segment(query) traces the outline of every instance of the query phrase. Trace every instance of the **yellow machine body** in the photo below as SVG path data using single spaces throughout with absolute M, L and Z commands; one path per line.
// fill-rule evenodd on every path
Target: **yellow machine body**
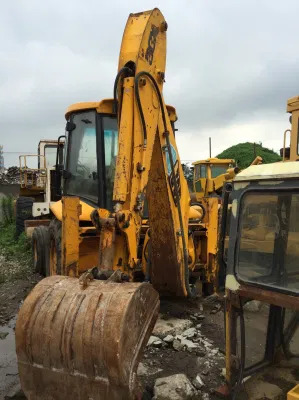
M 194 169 L 193 185 L 193 189 L 196 195 L 197 200 L 207 197 L 213 193 L 219 193 L 222 189 L 225 182 L 232 179 L 235 175 L 234 167 L 235 165 L 235 160 L 229 159 L 208 158 L 208 159 L 197 161 L 193 163 Z
M 116 79 L 116 98 L 96 103 L 83 103 L 71 106 L 67 111 L 66 118 L 83 110 L 95 109 L 99 113 L 113 113 L 117 105 L 118 135 L 118 146 L 113 193 L 113 211 L 86 204 L 76 196 L 63 196 L 61 201 L 50 208 L 62 226 L 61 245 L 61 268 L 56 270 L 53 260 L 51 274 L 59 273 L 64 276 L 47 278 L 38 285 L 25 301 L 20 311 L 16 329 L 17 353 L 22 387 L 28 399 L 64 399 L 68 397 L 76 399 L 126 399 L 135 398 L 137 389 L 136 370 L 141 354 L 156 320 L 159 304 L 158 292 L 184 297 L 192 294 L 192 283 L 190 279 L 196 264 L 194 247 L 189 230 L 189 219 L 194 222 L 202 219 L 202 212 L 190 206 L 190 196 L 178 154 L 172 123 L 177 119 L 174 108 L 165 106 L 162 93 L 165 72 L 167 23 L 158 8 L 151 11 L 130 15 L 124 32 L 119 59 L 119 72 Z M 150 239 L 150 253 L 145 272 L 151 283 L 132 283 L 143 270 L 143 251 L 139 251 L 142 236 L 147 234 Z M 143 217 L 145 197 L 148 205 L 149 219 Z
M 291 97 L 287 102 L 287 112 L 291 114 L 290 117 L 291 129 L 286 129 L 284 133 L 284 138 L 283 147 L 281 150 L 281 156 L 283 157 L 283 161 L 295 161 L 299 160 L 299 96 Z M 290 144 L 288 148 L 286 144 L 287 140 L 287 136 L 289 136 L 289 142 Z

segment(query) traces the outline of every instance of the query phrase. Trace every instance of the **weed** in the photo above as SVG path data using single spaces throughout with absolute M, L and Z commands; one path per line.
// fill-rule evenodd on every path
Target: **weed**
M 1 197 L 0 202 L 0 213 L 2 217 L 2 219 L 1 223 L 5 225 L 12 223 L 14 220 L 14 199 L 12 195 L 8 196 Z
M 9 223 L 8 222 L 0 224 L 0 283 L 17 279 L 26 279 L 32 272 L 32 265 L 31 242 L 29 238 L 24 233 L 20 235 L 18 239 L 16 239 L 15 222 L 13 221 Z

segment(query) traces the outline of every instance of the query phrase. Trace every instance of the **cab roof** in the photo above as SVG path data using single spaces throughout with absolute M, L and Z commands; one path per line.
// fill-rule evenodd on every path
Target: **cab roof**
M 70 105 L 67 109 L 65 113 L 65 118 L 68 119 L 70 114 L 74 112 L 77 112 L 87 110 L 96 110 L 97 113 L 114 114 L 113 109 L 113 100 L 114 99 L 110 98 L 108 99 L 104 99 L 99 102 L 81 102 Z M 177 117 L 176 110 L 173 106 L 169 105 L 166 105 L 166 106 L 170 120 L 173 122 L 177 121 Z
M 275 162 L 277 163 L 254 165 L 250 166 L 239 173 L 235 176 L 234 181 L 238 182 L 243 181 L 271 180 L 278 180 L 294 178 L 299 178 L 299 162 Z
M 228 159 L 210 158 L 206 158 L 208 159 L 196 161 L 192 163 L 192 165 L 205 164 L 228 164 L 235 163 L 235 160 L 233 159 Z
M 295 111 L 299 109 L 299 96 L 294 96 L 296 97 L 293 97 L 289 99 L 288 98 L 287 105 L 287 112 L 290 112 Z

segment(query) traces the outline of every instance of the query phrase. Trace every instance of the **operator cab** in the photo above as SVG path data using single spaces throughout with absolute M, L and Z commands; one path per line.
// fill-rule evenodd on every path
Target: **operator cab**
M 69 107 L 66 113 L 66 147 L 63 176 L 63 195 L 77 196 L 91 205 L 97 206 L 108 209 L 112 209 L 112 197 L 116 159 L 118 147 L 118 131 L 116 115 L 112 112 L 113 100 L 108 99 L 100 102 L 77 103 Z
M 83 201 L 92 206 L 106 209 L 113 211 L 113 201 L 112 203 L 116 161 L 118 150 L 118 126 L 117 117 L 113 110 L 113 99 L 106 99 L 99 102 L 95 102 L 77 103 L 68 107 L 65 117 L 67 121 L 65 138 L 66 142 L 64 155 L 63 176 L 63 181 L 62 188 L 64 196 L 77 196 Z M 174 124 L 177 119 L 175 108 L 171 106 L 167 106 L 169 116 L 174 130 Z
M 226 379 L 230 387 L 234 387 L 237 394 L 244 379 L 280 361 L 291 364 L 298 362 L 298 346 L 297 341 L 299 329 L 299 169 L 299 162 L 281 162 L 271 164 L 253 165 L 239 173 L 230 184 L 230 191 L 227 184 L 224 194 L 224 211 L 231 205 L 231 216 L 224 212 L 221 236 L 222 269 L 226 270 Z M 253 339 L 251 329 L 255 329 L 256 321 L 262 321 L 265 327 L 262 331 L 259 350 L 251 360 L 246 351 Z M 260 310 L 252 322 L 244 317 L 243 305 L 252 300 L 262 301 Z M 226 224 L 230 221 L 228 259 L 224 259 L 224 243 Z M 236 333 L 240 328 L 240 335 Z
M 228 265 L 238 282 L 293 295 L 299 295 L 299 245 L 299 163 L 294 162 L 290 163 L 283 163 L 267 164 L 260 166 L 251 166 L 235 177 L 234 182 L 234 188 L 232 196 L 232 215 L 229 248 L 229 260 L 234 260 L 234 265 Z

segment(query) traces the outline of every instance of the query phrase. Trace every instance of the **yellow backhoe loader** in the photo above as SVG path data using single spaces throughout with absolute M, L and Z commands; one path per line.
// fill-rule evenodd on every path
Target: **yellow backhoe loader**
M 87 399 L 132 399 L 138 392 L 136 371 L 139 360 L 157 317 L 159 306 L 158 293 L 179 296 L 193 296 L 198 276 L 196 269 L 197 243 L 195 222 L 203 219 L 202 210 L 191 206 L 189 193 L 177 150 L 172 125 L 162 94 L 165 75 L 167 22 L 157 8 L 152 11 L 130 15 L 125 29 L 120 53 L 118 73 L 115 80 L 113 105 L 104 102 L 107 112 L 97 111 L 100 104 L 86 110 L 86 115 L 71 113 L 67 125 L 67 148 L 71 153 L 63 177 L 66 181 L 61 204 L 57 203 L 56 215 L 61 217 L 61 266 L 55 272 L 64 276 L 54 275 L 41 281 L 27 298 L 19 313 L 16 330 L 16 340 L 19 370 L 22 387 L 28 399 Z M 93 237 L 98 246 L 90 245 L 95 249 L 94 268 L 87 270 L 80 261 L 80 246 L 86 236 Z M 147 245 L 143 247 L 143 255 L 148 254 L 145 264 L 139 254 L 140 237 L 142 232 L 143 210 L 145 196 L 148 204 L 149 222 Z M 91 212 L 89 223 L 80 225 L 80 215 Z M 79 192 L 89 194 L 85 202 L 91 207 L 80 205 Z M 147 282 L 137 283 L 141 272 Z M 86 137 L 86 148 L 81 138 Z M 89 257 L 88 245 L 85 258 Z M 98 208 L 92 207 L 96 201 Z M 90 140 L 94 146 L 87 145 Z M 94 134 L 96 128 L 100 133 Z M 91 148 L 95 153 L 89 154 Z
M 192 164 L 194 166 L 193 187 L 194 192 L 196 196 L 196 199 L 200 201 L 202 198 L 212 196 L 222 196 L 222 189 L 226 181 L 231 179 L 239 172 L 239 168 L 235 166 L 235 160 L 229 159 L 208 158 L 208 159 L 197 161 Z

